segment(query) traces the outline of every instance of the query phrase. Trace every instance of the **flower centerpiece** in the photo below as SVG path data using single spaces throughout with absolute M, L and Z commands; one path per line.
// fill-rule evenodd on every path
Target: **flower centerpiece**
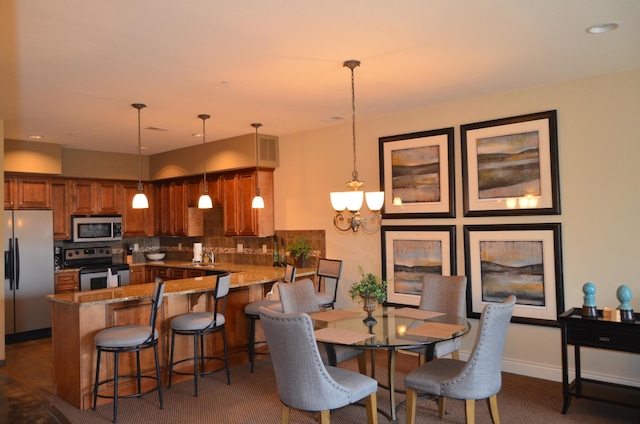
M 306 258 L 308 257 L 311 250 L 311 246 L 309 242 L 304 238 L 298 237 L 288 244 L 287 249 L 291 258 L 294 260 L 294 264 L 299 268 L 304 267 Z
M 381 277 L 371 273 L 364 273 L 362 266 L 359 266 L 359 271 L 361 276 L 360 280 L 352 284 L 349 290 L 352 299 L 358 301 L 358 303 L 363 303 L 363 309 L 369 314 L 363 321 L 368 324 L 375 324 L 377 321 L 373 318 L 372 313 L 378 305 L 385 302 L 387 297 L 387 282 L 381 278 Z

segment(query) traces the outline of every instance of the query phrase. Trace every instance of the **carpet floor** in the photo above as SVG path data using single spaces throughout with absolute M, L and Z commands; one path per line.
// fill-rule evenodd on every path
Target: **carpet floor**
M 119 423 L 222 423 L 226 424 L 269 423 L 280 423 L 281 408 L 275 387 L 275 378 L 270 358 L 266 357 L 256 362 L 255 373 L 250 373 L 248 364 L 232 368 L 232 384 L 227 386 L 224 374 L 214 374 L 201 379 L 200 398 L 193 397 L 193 383 L 188 381 L 164 389 L 164 410 L 159 410 L 157 393 L 151 393 L 139 399 L 126 399 L 119 402 Z M 502 423 L 538 423 L 542 424 L 565 423 L 593 424 L 626 423 L 640 423 L 640 410 L 606 403 L 581 399 L 573 399 L 567 415 L 561 415 L 563 400 L 561 383 L 504 373 L 502 389 L 498 396 L 498 405 Z M 99 406 L 96 411 L 81 411 L 45 391 L 45 398 L 72 423 L 94 424 L 111 422 L 112 405 Z M 428 399 L 418 401 L 416 423 L 464 423 L 464 401 L 447 400 L 447 414 L 443 420 L 438 419 L 436 402 Z M 331 423 L 366 423 L 365 409 L 360 406 L 348 406 L 331 413 Z M 397 388 L 404 389 L 403 378 L 417 363 L 417 358 L 399 353 L 396 374 Z M 291 417 L 292 423 L 309 424 L 317 422 L 316 414 L 293 410 Z M 491 423 L 486 402 L 478 401 L 476 407 L 476 424 Z M 386 384 L 386 356 L 378 353 L 376 361 L 376 375 L 381 383 Z M 378 406 L 380 410 L 390 412 L 389 392 L 381 386 L 378 392 Z M 398 410 L 398 423 L 405 423 L 405 409 L 402 405 Z M 353 360 L 343 366 L 357 371 L 357 363 Z M 385 416 L 379 414 L 379 423 L 390 422 Z M 404 401 L 404 394 L 397 394 L 396 401 Z

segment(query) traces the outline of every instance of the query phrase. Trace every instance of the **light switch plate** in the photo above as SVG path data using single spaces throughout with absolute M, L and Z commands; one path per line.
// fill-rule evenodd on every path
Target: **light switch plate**
M 243 253 L 243 244 L 239 243 L 237 245 L 237 253 Z
M 267 246 L 268 245 L 264 244 L 262 246 L 262 253 L 266 254 L 267 252 Z

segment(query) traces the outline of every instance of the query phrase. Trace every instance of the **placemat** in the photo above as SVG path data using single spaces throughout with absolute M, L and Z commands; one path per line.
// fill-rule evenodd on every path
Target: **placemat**
M 405 334 L 409 335 L 413 335 L 426 337 L 439 338 L 444 338 L 451 337 L 455 333 L 459 331 L 464 330 L 466 327 L 459 325 L 442 323 L 432 322 L 427 322 L 418 326 L 407 330 Z
M 349 330 L 334 328 L 322 328 L 314 332 L 317 341 L 342 344 L 353 344 L 371 337 L 374 335 Z
M 342 319 L 351 317 L 359 314 L 358 312 L 345 310 L 328 310 L 321 312 L 315 313 L 310 315 L 311 319 L 328 322 L 335 321 Z
M 394 314 L 400 316 L 412 318 L 422 320 L 426 320 L 435 317 L 445 315 L 444 313 L 413 308 L 404 307 L 406 308 L 397 309 L 397 310 L 387 312 L 388 315 Z

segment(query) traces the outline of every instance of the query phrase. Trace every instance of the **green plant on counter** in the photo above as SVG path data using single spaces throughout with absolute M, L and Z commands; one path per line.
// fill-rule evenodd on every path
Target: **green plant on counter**
M 301 237 L 298 237 L 290 242 L 287 247 L 287 251 L 292 258 L 296 261 L 301 258 L 307 258 L 311 250 L 311 246 L 309 242 L 305 239 Z
M 359 271 L 362 278 L 358 281 L 352 284 L 349 290 L 352 299 L 356 300 L 360 303 L 364 302 L 364 298 L 373 298 L 379 304 L 385 303 L 387 296 L 387 282 L 381 278 L 381 277 L 371 273 L 364 273 L 362 266 L 359 266 Z

